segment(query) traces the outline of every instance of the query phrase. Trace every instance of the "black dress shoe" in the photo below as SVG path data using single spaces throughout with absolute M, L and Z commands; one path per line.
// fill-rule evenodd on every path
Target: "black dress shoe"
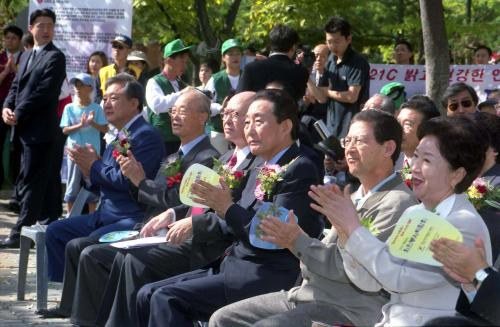
M 52 307 L 54 308 L 46 309 L 41 309 L 36 311 L 36 315 L 37 314 L 41 316 L 41 318 L 47 318 L 45 319 L 52 318 L 68 318 L 71 316 L 61 311 L 59 307 Z
M 0 248 L 18 248 L 20 247 L 20 243 L 19 238 L 11 238 L 10 236 L 2 240 L 0 240 Z

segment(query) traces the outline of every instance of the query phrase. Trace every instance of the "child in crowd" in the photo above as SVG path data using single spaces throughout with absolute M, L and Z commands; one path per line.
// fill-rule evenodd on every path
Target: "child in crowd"
M 72 147 L 76 144 L 80 146 L 92 145 L 97 153 L 100 153 L 100 133 L 106 133 L 107 129 L 107 123 L 101 106 L 92 101 L 92 96 L 95 89 L 95 81 L 90 74 L 80 73 L 70 80 L 70 84 L 73 86 L 75 95 L 73 102 L 65 106 L 60 125 L 64 134 L 68 136 L 66 144 L 67 147 Z M 68 158 L 67 160 L 68 172 L 68 178 L 66 191 L 64 199 L 67 203 L 69 213 L 71 210 L 74 202 L 81 186 L 82 173 L 75 163 Z M 89 210 L 91 212 L 95 211 L 98 199 L 95 195 L 91 195 L 88 200 Z

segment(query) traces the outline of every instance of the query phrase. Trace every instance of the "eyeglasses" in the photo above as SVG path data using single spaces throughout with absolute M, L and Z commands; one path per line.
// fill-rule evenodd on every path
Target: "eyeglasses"
M 453 112 L 457 110 L 459 107 L 460 104 L 463 108 L 470 108 L 473 104 L 472 100 L 462 100 L 462 101 L 454 103 L 448 104 L 448 109 Z
M 341 147 L 345 149 L 351 145 L 357 147 L 364 145 L 367 145 L 369 139 L 367 138 L 355 136 L 352 137 L 348 136 L 344 138 L 341 138 L 340 140 Z
M 221 112 L 221 115 L 223 119 L 231 119 L 234 121 L 239 119 L 240 115 L 237 111 L 233 110 L 225 110 Z
M 178 109 L 174 107 L 168 111 L 168 113 L 171 117 L 174 116 L 178 115 L 183 118 L 185 118 L 187 116 L 188 112 L 187 110 L 182 108 Z
M 119 44 L 112 44 L 112 48 L 114 49 L 123 50 L 125 47 Z

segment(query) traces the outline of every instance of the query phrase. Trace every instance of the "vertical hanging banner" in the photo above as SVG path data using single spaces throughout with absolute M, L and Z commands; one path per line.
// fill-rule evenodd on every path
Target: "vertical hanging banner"
M 50 9 L 54 11 L 56 15 L 56 23 L 55 28 L 54 43 L 66 56 L 68 78 L 71 78 L 74 74 L 86 71 L 86 66 L 87 60 L 90 54 L 95 51 L 103 51 L 109 57 L 111 53 L 111 48 L 110 41 L 118 34 L 123 34 L 131 37 L 132 19 L 132 0 L 31 0 L 29 7 L 29 14 L 38 9 Z

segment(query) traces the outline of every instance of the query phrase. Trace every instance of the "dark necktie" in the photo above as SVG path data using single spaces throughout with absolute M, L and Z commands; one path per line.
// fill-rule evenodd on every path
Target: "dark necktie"
M 184 154 L 182 150 L 183 149 L 179 149 L 177 153 L 178 158 L 181 159 L 182 159 Z
M 33 51 L 29 59 L 27 67 L 28 71 L 31 68 L 35 60 L 36 56 L 36 50 L 33 50 Z

